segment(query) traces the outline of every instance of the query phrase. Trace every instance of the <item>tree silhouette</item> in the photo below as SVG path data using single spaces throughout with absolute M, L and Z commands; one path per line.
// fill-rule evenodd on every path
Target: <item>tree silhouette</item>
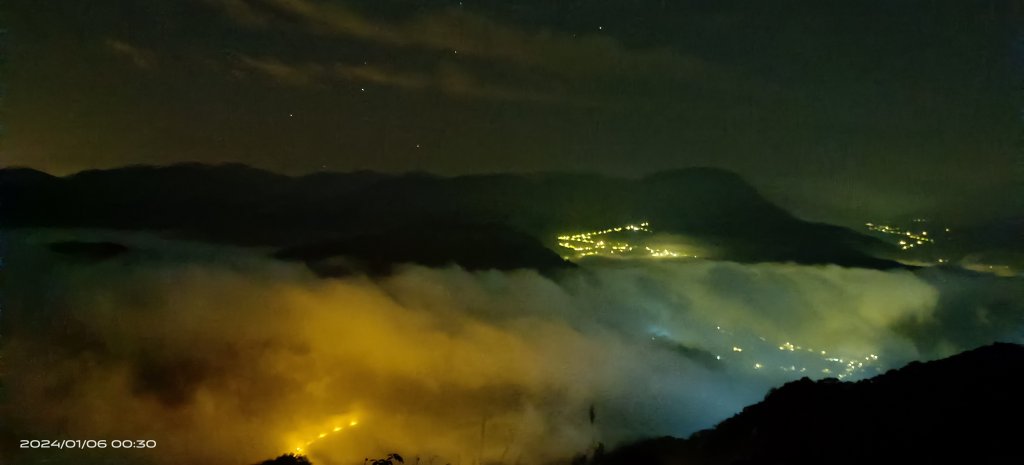
M 390 453 L 385 457 L 380 459 L 372 460 L 368 459 L 364 459 L 364 465 L 368 464 L 371 465 L 395 465 L 396 462 L 400 464 L 404 464 L 404 460 L 399 454 L 395 453 Z
M 304 455 L 285 454 L 274 459 L 266 460 L 256 465 L 313 465 Z

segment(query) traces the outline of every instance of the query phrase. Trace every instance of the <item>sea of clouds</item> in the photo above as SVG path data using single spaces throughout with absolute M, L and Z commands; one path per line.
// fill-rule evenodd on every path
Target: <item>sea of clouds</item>
M 1024 342 L 1024 285 L 1021 280 L 939 269 L 886 271 L 786 264 L 742 264 L 701 260 L 596 262 L 548 276 L 531 270 L 468 272 L 458 268 L 405 267 L 389 277 L 318 278 L 301 264 L 275 261 L 263 251 L 98 231 L 25 231 L 7 234 L 0 347 L 3 363 L 4 438 L 154 439 L 159 447 L 148 451 L 5 451 L 24 463 L 250 464 L 300 448 L 317 464 L 349 464 L 394 451 L 430 464 L 541 463 L 645 437 L 688 434 L 709 427 L 761 399 L 769 388 L 803 376 L 860 379 L 916 359 L 933 359 L 997 340 Z M 46 244 L 67 238 L 116 241 L 131 246 L 130 252 L 102 261 L 54 254 Z

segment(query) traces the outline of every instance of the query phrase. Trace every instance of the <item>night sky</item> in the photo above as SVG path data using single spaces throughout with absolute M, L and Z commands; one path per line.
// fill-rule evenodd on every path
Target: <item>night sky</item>
M 949 206 L 1004 205 L 1024 177 L 1020 140 L 1024 2 L 1018 1 L 578 1 L 394 1 L 332 2 L 312 0 L 5 1 L 6 90 L 3 166 L 24 165 L 57 174 L 134 164 L 239 162 L 288 174 L 366 169 L 396 172 L 419 170 L 449 175 L 488 172 L 585 171 L 630 176 L 689 166 L 718 166 L 736 171 L 773 198 L 801 214 L 819 218 L 903 214 Z
M 760 462 L 748 450 L 785 451 L 768 462 L 806 463 L 820 456 L 871 462 L 890 443 L 911 454 L 967 451 L 995 461 L 1021 428 L 998 426 L 1021 417 L 1020 347 L 1004 345 L 937 370 L 907 363 L 937 359 L 996 342 L 1024 343 L 1024 0 L 0 0 L 0 391 L 0 462 L 30 465 L 255 463 L 294 452 L 318 464 L 368 464 L 390 452 L 436 464 L 602 463 L 622 445 L 657 437 L 621 463 L 646 463 L 644 447 L 677 464 L 693 452 L 700 461 Z M 153 447 L 123 450 L 112 441 L 152 441 Z M 79 172 L 185 163 L 177 168 Z M 721 424 L 688 444 L 672 441 Z M 285 177 L 362 170 L 383 172 Z M 442 180 L 439 176 L 511 174 Z

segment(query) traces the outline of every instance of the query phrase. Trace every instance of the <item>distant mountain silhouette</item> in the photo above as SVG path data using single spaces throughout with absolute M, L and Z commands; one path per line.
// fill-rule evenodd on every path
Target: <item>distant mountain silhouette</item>
M 96 261 L 103 260 L 115 257 L 129 251 L 128 247 L 121 244 L 109 242 L 60 241 L 49 244 L 49 249 L 54 252 L 77 259 L 88 261 Z
M 865 253 L 882 243 L 844 228 L 801 221 L 763 198 L 739 176 L 721 169 L 695 168 L 669 171 L 635 180 L 583 174 L 487 175 L 440 177 L 422 174 L 388 175 L 373 172 L 321 173 L 298 177 L 280 175 L 241 165 L 184 164 L 165 167 L 136 166 L 107 170 L 91 170 L 60 178 L 24 168 L 0 169 L 0 227 L 82 227 L 161 231 L 190 237 L 246 245 L 290 247 L 364 241 L 397 244 L 408 240 L 432 247 L 444 242 L 445 253 L 464 255 L 484 251 L 472 240 L 465 250 L 457 250 L 458 241 L 398 234 L 416 230 L 420 236 L 439 235 L 468 238 L 478 233 L 500 237 L 525 233 L 539 241 L 532 243 L 553 247 L 556 234 L 602 228 L 633 221 L 650 220 L 657 232 L 681 234 L 716 251 L 714 258 L 742 261 L 786 261 L 883 268 L 896 265 Z M 436 250 L 424 251 L 428 257 L 418 257 L 421 248 L 408 248 L 410 254 L 392 254 L 389 259 L 433 263 Z M 496 241 L 494 246 L 526 246 L 524 240 Z M 541 257 L 539 252 L 531 251 L 522 255 Z M 509 229 L 505 234 L 494 232 L 502 226 Z
M 446 223 L 363 235 L 337 240 L 285 248 L 274 254 L 279 259 L 304 261 L 314 271 L 322 276 L 339 276 L 362 272 L 378 275 L 389 274 L 395 264 L 407 262 L 434 267 L 456 264 L 467 270 L 497 269 L 506 270 L 529 268 L 547 271 L 573 266 L 532 237 L 498 225 L 470 225 L 456 228 Z
M 594 461 L 602 465 L 648 464 L 782 464 L 951 463 L 1024 463 L 1024 451 L 1019 444 L 1024 425 L 1024 346 L 998 343 L 941 360 L 926 363 L 916 362 L 867 380 L 852 382 L 825 380 L 815 382 L 805 378 L 771 391 L 762 402 L 751 406 L 712 429 L 696 433 L 689 439 L 662 438 L 644 441 L 618 449 Z

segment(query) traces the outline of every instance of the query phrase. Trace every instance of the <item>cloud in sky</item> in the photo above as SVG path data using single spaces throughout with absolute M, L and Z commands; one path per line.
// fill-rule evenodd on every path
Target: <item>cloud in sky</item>
M 284 85 L 299 86 L 326 87 L 339 82 L 349 82 L 357 84 L 383 86 L 409 90 L 432 89 L 450 96 L 482 99 L 546 102 L 561 101 L 562 97 L 533 90 L 486 82 L 473 75 L 466 69 L 451 63 L 443 63 L 436 68 L 425 73 L 414 71 L 400 71 L 367 64 L 349 65 L 341 63 L 327 64 L 318 63 L 290 64 L 271 57 L 257 58 L 243 55 L 238 58 L 239 69 L 253 71 Z
M 157 66 L 158 61 L 156 54 L 152 51 L 129 43 L 121 40 L 111 38 L 106 40 L 106 45 L 111 52 L 128 59 L 136 66 L 143 69 L 151 69 Z
M 414 71 L 401 71 L 367 63 L 346 63 L 328 59 L 302 62 L 271 56 L 243 57 L 242 64 L 253 65 L 290 84 L 321 82 L 331 78 L 368 82 L 406 89 L 435 89 L 450 95 L 505 100 L 580 102 L 588 100 L 592 103 L 607 102 L 611 96 L 583 91 L 588 88 L 603 88 L 627 80 L 692 85 L 698 87 L 738 84 L 725 71 L 697 57 L 684 55 L 669 49 L 630 49 L 610 36 L 599 34 L 574 34 L 550 30 L 529 31 L 510 26 L 476 14 L 457 9 L 436 10 L 405 19 L 388 21 L 372 19 L 343 4 L 295 0 L 211 0 L 238 24 L 263 30 L 283 30 L 293 34 L 310 34 L 301 40 L 316 41 L 339 38 L 433 57 L 432 63 Z M 576 93 L 578 98 L 563 98 L 568 93 Z M 512 75 L 516 79 L 501 79 L 500 75 Z
M 710 71 L 711 65 L 696 57 L 684 56 L 668 49 L 640 50 L 629 49 L 611 37 L 599 34 L 579 35 L 550 31 L 524 31 L 475 14 L 455 9 L 446 9 L 419 15 L 403 21 L 389 22 L 371 19 L 340 3 L 329 3 L 304 0 L 210 0 L 221 4 L 229 15 L 243 23 L 263 27 L 300 27 L 307 31 L 323 35 L 338 35 L 396 47 L 410 47 L 502 61 L 572 77 L 589 77 L 606 74 L 643 72 L 668 73 L 678 76 L 699 77 Z
M 827 2 L 800 0 L 785 8 L 729 2 L 463 2 L 426 2 L 315 0 L 239 0 L 63 2 L 42 9 L 35 1 L 13 0 L 7 10 L 12 27 L 6 106 L 11 116 L 4 160 L 61 174 L 92 168 L 188 161 L 233 161 L 293 174 L 323 169 L 423 170 L 448 174 L 511 171 L 593 171 L 634 175 L 687 166 L 717 166 L 738 172 L 810 218 L 855 223 L 906 214 L 936 216 L 955 205 L 951 215 L 1002 213 L 1007 186 L 1016 185 L 1013 144 L 1020 124 L 1012 98 L 1020 80 L 1013 47 L 1019 9 L 979 2 L 953 2 L 925 11 L 913 2 Z

